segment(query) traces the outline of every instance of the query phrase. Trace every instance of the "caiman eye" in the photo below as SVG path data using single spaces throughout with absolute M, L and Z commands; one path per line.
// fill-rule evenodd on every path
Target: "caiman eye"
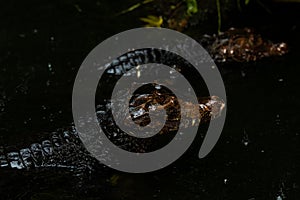
M 285 43 L 280 43 L 278 47 L 277 48 L 278 51 L 281 52 L 286 53 L 288 49 L 287 46 L 287 44 Z

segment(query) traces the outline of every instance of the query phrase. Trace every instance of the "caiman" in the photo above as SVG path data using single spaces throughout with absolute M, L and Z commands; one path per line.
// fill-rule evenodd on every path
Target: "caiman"
M 174 135 L 179 126 L 184 126 L 186 127 L 201 124 L 209 121 L 215 118 L 221 114 L 225 104 L 222 99 L 215 96 L 199 97 L 198 104 L 192 104 L 161 89 L 157 89 L 147 93 L 135 94 L 130 103 L 130 113 L 133 121 L 140 126 L 146 126 L 149 122 L 149 109 L 155 110 L 166 109 L 169 117 L 164 127 L 155 139 L 147 139 L 138 140 L 134 137 L 125 133 L 116 126 L 111 115 L 111 103 L 109 98 L 100 100 L 96 106 L 98 120 L 104 130 L 107 137 L 116 145 L 128 151 L 137 152 L 148 152 L 161 147 L 158 143 L 161 137 L 165 135 Z M 72 125 L 68 127 L 59 129 L 50 134 L 50 138 L 43 140 L 20 149 L 12 151 L 4 145 L 0 146 L 0 167 L 21 169 L 42 168 L 54 167 L 61 168 L 66 168 L 79 172 L 93 169 L 93 166 L 99 165 L 99 162 L 91 156 L 84 147 L 80 140 L 76 131 L 75 127 Z M 236 29 L 232 28 L 220 35 L 204 36 L 201 42 L 216 62 L 243 62 L 256 61 L 264 57 L 284 55 L 287 51 L 287 45 L 283 43 L 274 44 L 268 40 L 264 40 L 259 34 L 255 34 L 251 29 Z M 175 65 L 180 66 L 184 69 L 185 61 L 178 59 L 170 58 L 159 51 L 154 51 L 150 49 L 144 50 L 136 50 L 125 54 L 116 59 L 109 65 L 104 74 L 104 78 L 109 79 L 117 79 L 132 67 L 148 63 L 163 63 L 169 66 Z M 186 115 L 190 120 L 180 123 L 180 114 Z M 189 105 L 190 109 L 179 112 L 181 104 Z M 194 112 L 200 112 L 200 118 L 195 118 Z M 107 84 L 106 79 L 103 84 Z
M 149 123 L 149 110 L 154 111 L 163 109 L 167 111 L 168 118 L 163 128 L 158 135 L 148 139 L 138 138 L 123 132 L 115 123 L 111 113 L 111 99 L 104 97 L 97 102 L 96 109 L 98 120 L 107 137 L 117 146 L 131 152 L 149 152 L 161 147 L 160 141 L 160 137 L 167 135 L 172 138 L 176 134 L 176 130 L 181 126 L 187 127 L 205 123 L 219 116 L 224 108 L 225 104 L 222 99 L 215 96 L 199 97 L 198 104 L 193 104 L 181 97 L 177 97 L 171 93 L 162 85 L 153 84 L 148 87 L 153 89 L 145 93 L 135 93 L 129 104 L 130 108 L 130 114 L 133 121 L 140 126 L 144 126 Z M 0 146 L 0 166 L 8 168 L 25 169 L 54 167 L 61 168 L 67 168 L 74 171 L 92 169 L 95 164 L 99 164 L 87 151 L 81 142 L 74 126 L 72 125 L 68 127 L 59 129 L 50 134 L 50 138 L 43 140 L 21 149 L 12 151 L 4 145 Z M 163 63 L 176 69 L 182 72 L 184 67 L 189 67 L 184 59 L 180 58 L 175 58 L 162 50 L 144 49 L 129 52 L 112 61 L 107 67 L 105 72 L 101 79 L 105 88 L 109 91 L 113 85 L 109 80 L 113 80 L 117 81 L 122 75 L 134 67 L 140 65 L 147 63 Z M 180 123 L 180 119 L 181 115 L 185 115 L 189 120 Z M 200 118 L 195 118 L 195 112 L 200 112 Z M 187 109 L 184 111 L 179 107 L 184 104 Z M 122 106 L 126 102 L 119 102 Z M 125 113 L 120 110 L 119 115 Z M 155 124 L 150 125 L 155 126 Z
M 217 62 L 253 62 L 259 60 L 263 58 L 275 56 L 281 56 L 287 53 L 288 49 L 287 44 L 283 42 L 279 43 L 273 43 L 272 41 L 264 39 L 261 35 L 256 33 L 253 29 L 248 28 L 238 29 L 234 28 L 230 28 L 230 29 L 217 35 L 211 35 L 213 36 L 205 35 L 201 40 L 203 45 L 209 53 L 213 59 Z

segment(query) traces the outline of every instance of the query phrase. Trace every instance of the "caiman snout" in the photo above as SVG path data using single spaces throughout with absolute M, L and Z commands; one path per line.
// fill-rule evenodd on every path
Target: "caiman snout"
M 271 47 L 270 51 L 272 56 L 273 55 L 283 55 L 287 53 L 288 52 L 288 48 L 286 43 L 277 43 L 279 44 L 275 44 Z

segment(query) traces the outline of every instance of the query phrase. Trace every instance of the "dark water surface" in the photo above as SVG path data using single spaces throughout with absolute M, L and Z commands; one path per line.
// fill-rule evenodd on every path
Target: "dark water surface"
M 300 6 L 296 4 L 269 4 L 270 14 L 257 5 L 250 6 L 242 13 L 226 16 L 223 23 L 224 29 L 234 26 L 241 27 L 247 26 L 253 27 L 266 37 L 278 42 L 287 42 L 291 50 L 286 56 L 267 59 L 254 63 L 233 63 L 218 65 L 223 76 L 228 98 L 226 123 L 221 138 L 209 156 L 201 160 L 196 157 L 201 139 L 196 140 L 189 151 L 180 159 L 165 169 L 147 174 L 129 174 L 108 170 L 95 174 L 95 178 L 88 181 L 81 191 L 74 191 L 75 180 L 67 170 L 0 170 L 0 199 L 181 199 L 234 199 L 245 200 L 272 199 L 276 200 L 287 199 L 300 200 L 299 165 L 300 152 L 299 145 L 300 129 L 299 125 L 300 95 L 299 91 L 300 81 L 299 49 L 300 17 L 299 10 Z M 118 18 L 114 14 L 132 4 L 121 1 L 39 1 L 31 0 L 29 1 L 10 1 L 0 3 L 0 138 L 2 144 L 19 148 L 41 140 L 45 137 L 44 132 L 51 132 L 58 128 L 69 125 L 72 121 L 71 102 L 71 95 L 74 79 L 81 62 L 94 47 L 106 38 L 125 30 L 141 26 L 138 17 L 145 14 L 138 11 Z M 215 26 L 215 17 L 189 28 L 186 32 L 198 40 L 203 33 L 213 33 Z

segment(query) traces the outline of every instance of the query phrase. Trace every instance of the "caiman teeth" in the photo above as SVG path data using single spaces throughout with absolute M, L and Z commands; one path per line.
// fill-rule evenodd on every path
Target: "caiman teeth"
M 192 122 L 192 126 L 194 126 L 196 122 L 196 119 L 193 119 Z

